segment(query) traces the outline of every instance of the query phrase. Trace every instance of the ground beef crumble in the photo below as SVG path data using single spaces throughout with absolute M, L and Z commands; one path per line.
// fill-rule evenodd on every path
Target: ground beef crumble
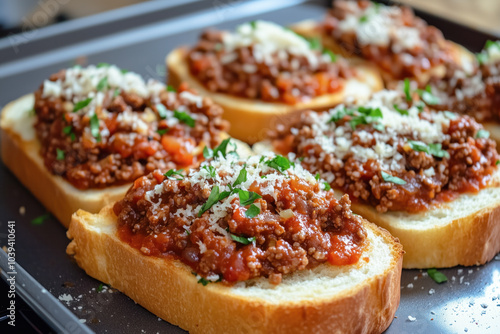
M 158 96 L 159 102 L 169 110 L 177 110 L 182 103 L 197 118 L 192 128 L 181 122 L 172 126 L 168 126 L 168 120 L 160 117 L 155 103 L 149 98 L 144 98 L 133 92 L 114 90 L 105 91 L 105 96 L 100 107 L 96 108 L 95 113 L 99 119 L 99 137 L 92 136 L 91 125 L 91 117 L 86 113 L 72 112 L 73 104 L 62 96 L 56 97 L 44 97 L 44 84 L 35 93 L 35 110 L 37 117 L 35 127 L 37 136 L 41 143 L 41 153 L 46 167 L 51 173 L 62 176 L 78 189 L 101 188 L 128 183 L 156 169 L 168 169 L 196 165 L 203 156 L 193 150 L 199 145 L 216 146 L 221 142 L 220 134 L 228 128 L 228 124 L 221 119 L 222 109 L 205 98 L 201 107 L 180 97 L 180 93 L 189 91 L 187 86 L 182 85 L 177 93 L 168 92 L 165 88 Z M 127 117 L 144 116 L 147 112 L 151 115 L 143 130 L 138 131 L 134 122 L 119 122 Z M 51 83 L 65 80 L 66 69 L 50 76 Z
M 355 75 L 355 70 L 349 67 L 347 62 L 343 59 L 339 58 L 333 62 L 324 60 L 329 54 L 323 55 L 320 50 L 313 50 L 317 65 L 313 66 L 306 57 L 292 54 L 282 50 L 273 54 L 270 60 L 264 61 L 257 61 L 254 55 L 253 46 L 241 47 L 233 51 L 227 51 L 223 46 L 223 31 L 210 30 L 203 33 L 198 43 L 189 52 L 187 59 L 191 73 L 210 91 L 223 93 L 253 99 L 258 99 L 269 102 L 281 102 L 289 104 L 295 104 L 324 94 L 337 92 L 342 89 L 345 80 Z
M 362 251 L 366 234 L 360 217 L 351 213 L 348 195 L 336 200 L 333 191 L 321 191 L 321 186 L 309 173 L 312 183 L 292 174 L 281 176 L 281 181 L 262 181 L 261 176 L 276 174 L 275 170 L 269 170 L 257 177 L 261 183 L 252 180 L 248 190 L 263 195 L 254 202 L 261 210 L 255 218 L 246 218 L 247 206 L 241 206 L 238 196 L 226 198 L 229 203 L 222 216 L 213 221 L 214 213 L 209 211 L 198 216 L 198 209 L 207 201 L 214 186 L 213 178 L 205 180 L 206 184 L 192 183 L 192 174 L 197 172 L 194 168 L 184 180 L 167 179 L 159 170 L 138 179 L 122 201 L 115 203 L 114 211 L 118 218 L 120 238 L 149 256 L 172 257 L 180 260 L 191 267 L 204 280 L 232 283 L 258 277 L 268 277 L 271 284 L 281 283 L 282 275 L 313 267 L 326 262 L 336 265 L 356 264 Z M 245 165 L 241 162 L 236 162 L 234 175 L 238 175 L 238 170 L 259 163 L 259 157 L 254 157 Z M 277 197 L 272 196 L 263 191 L 271 184 Z M 244 244 L 235 240 L 234 236 L 254 241 Z M 227 171 L 218 171 L 223 178 Z M 283 210 L 289 210 L 289 215 L 283 215 Z

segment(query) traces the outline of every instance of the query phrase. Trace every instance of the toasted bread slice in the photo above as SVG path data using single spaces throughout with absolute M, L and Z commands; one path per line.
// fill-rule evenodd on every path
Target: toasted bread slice
M 2 161 L 48 210 L 54 214 L 65 227 L 69 226 L 71 216 L 77 209 L 83 209 L 92 212 L 98 212 L 103 207 L 123 197 L 131 184 L 109 187 L 105 189 L 93 189 L 81 190 L 76 188 L 60 176 L 51 174 L 46 168 L 40 153 L 41 146 L 35 135 L 34 125 L 36 118 L 32 112 L 34 104 L 34 96 L 30 94 L 22 97 L 10 103 L 2 110 L 0 123 L 1 133 L 1 153 Z M 252 150 L 245 144 L 238 141 L 238 152 L 242 155 L 250 155 Z
M 223 117 L 231 123 L 229 134 L 233 137 L 249 143 L 254 143 L 265 138 L 268 131 L 272 129 L 278 124 L 282 124 L 286 118 L 295 112 L 307 109 L 320 110 L 340 104 L 349 96 L 359 99 L 368 98 L 372 93 L 383 89 L 383 83 L 376 69 L 357 60 L 352 64 L 356 66 L 357 77 L 347 81 L 343 89 L 337 93 L 323 95 L 315 98 L 310 101 L 291 105 L 283 103 L 272 103 L 238 97 L 220 93 L 211 92 L 207 89 L 195 78 L 191 74 L 186 60 L 187 50 L 182 47 L 171 52 L 166 58 L 166 63 L 169 73 L 168 80 L 170 85 L 177 87 L 183 82 L 187 82 L 190 87 L 194 89 L 202 96 L 209 96 L 218 104 L 224 108 Z
M 297 23 L 291 27 L 294 31 L 306 37 L 319 37 L 325 47 L 335 53 L 347 58 L 361 60 L 359 56 L 354 55 L 340 45 L 331 37 L 323 33 L 321 27 L 318 23 L 311 20 L 307 20 Z M 452 56 L 453 60 L 467 71 L 473 68 L 475 60 L 475 55 L 461 45 L 448 41 L 452 46 Z M 444 64 L 443 65 L 432 67 L 428 71 L 422 72 L 418 78 L 409 78 L 425 86 L 432 77 L 441 78 L 445 76 L 446 72 L 446 68 Z M 390 72 L 379 67 L 377 68 L 384 81 L 387 88 L 396 88 L 399 81 L 394 78 Z
M 451 202 L 442 204 L 426 212 L 415 214 L 404 212 L 392 212 L 380 213 L 372 206 L 356 203 L 352 203 L 352 210 L 372 222 L 386 229 L 401 241 L 405 251 L 403 268 L 422 268 L 463 266 L 481 265 L 491 260 L 500 250 L 500 171 L 493 176 L 489 187 L 482 190 L 476 194 L 463 194 Z M 257 154 L 272 150 L 270 142 L 262 142 L 254 145 L 253 149 Z
M 211 283 L 206 286 L 198 283 L 190 268 L 179 261 L 147 256 L 118 239 L 116 217 L 110 205 L 97 214 L 93 214 L 80 210 L 74 214 L 67 235 L 72 240 L 66 250 L 89 275 L 123 292 L 145 308 L 167 321 L 193 333 L 347 333 L 379 333 L 385 330 L 391 323 L 399 303 L 402 247 L 389 233 L 364 220 L 369 244 L 358 264 L 338 267 L 324 264 L 312 270 L 303 270 L 284 276 L 282 282 L 276 286 L 269 284 L 267 279 L 259 278 L 229 286 L 218 283 Z

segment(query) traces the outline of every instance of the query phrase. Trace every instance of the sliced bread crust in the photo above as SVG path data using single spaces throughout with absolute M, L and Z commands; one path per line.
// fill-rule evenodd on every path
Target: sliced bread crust
M 347 81 L 343 90 L 337 93 L 329 94 L 314 98 L 308 102 L 291 105 L 283 103 L 270 103 L 257 100 L 238 97 L 220 93 L 209 92 L 196 78 L 191 75 L 186 59 L 187 50 L 183 48 L 178 48 L 166 56 L 166 65 L 169 72 L 168 81 L 171 86 L 178 87 L 182 82 L 186 82 L 201 95 L 210 97 L 218 104 L 224 108 L 223 117 L 231 123 L 230 135 L 245 142 L 254 143 L 265 138 L 269 130 L 275 129 L 276 125 L 281 124 L 292 114 L 306 109 L 321 110 L 342 103 L 347 96 L 361 99 L 368 98 L 372 93 L 383 89 L 383 83 L 377 71 L 369 65 L 363 64 L 358 61 L 354 62 L 358 75 L 357 79 L 351 79 Z
M 67 235 L 72 240 L 66 250 L 89 275 L 108 284 L 124 293 L 153 313 L 169 322 L 194 333 L 382 333 L 392 321 L 400 299 L 400 281 L 403 247 L 387 232 L 366 221 L 364 225 L 368 233 L 369 244 L 358 265 L 338 267 L 323 264 L 313 270 L 305 270 L 284 276 L 282 283 L 274 287 L 265 278 L 256 279 L 230 287 L 217 282 L 204 286 L 198 283 L 190 268 L 179 261 L 146 256 L 119 239 L 116 232 L 117 225 L 111 205 L 96 215 L 80 210 L 74 214 Z
M 413 214 L 405 212 L 392 212 L 380 213 L 373 207 L 365 204 L 353 203 L 352 211 L 387 230 L 401 241 L 405 251 L 403 267 L 408 269 L 413 268 L 451 267 L 459 265 L 470 266 L 483 264 L 491 260 L 500 250 L 500 171 L 497 171 L 492 177 L 489 187 L 482 190 L 477 194 L 463 194 L 453 201 L 439 206 L 423 213 Z M 272 145 L 268 142 L 259 142 L 252 147 L 257 154 L 272 150 Z
M 32 112 L 34 103 L 34 96 L 30 94 L 22 97 L 8 104 L 1 112 L 0 130 L 1 134 L 1 156 L 3 162 L 35 197 L 67 228 L 70 222 L 72 214 L 80 208 L 90 212 L 98 212 L 101 208 L 122 198 L 132 183 L 118 186 L 112 186 L 105 189 L 93 189 L 81 190 L 74 187 L 62 177 L 50 173 L 45 166 L 40 153 L 41 146 L 36 137 L 33 125 L 36 119 Z M 237 141 L 238 151 L 242 155 L 248 155 L 252 153 L 248 145 Z

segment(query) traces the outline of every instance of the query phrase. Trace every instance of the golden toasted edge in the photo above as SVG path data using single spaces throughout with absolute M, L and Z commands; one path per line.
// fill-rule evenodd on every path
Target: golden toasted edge
M 188 267 L 177 261 L 144 256 L 139 251 L 120 241 L 116 235 L 116 218 L 110 205 L 102 210 L 100 214 L 94 215 L 81 210 L 74 214 L 67 235 L 72 240 L 66 250 L 89 275 L 119 290 L 156 315 L 193 333 L 230 333 L 241 332 L 264 333 L 343 333 L 348 332 L 371 333 L 381 333 L 390 325 L 399 304 L 402 257 L 402 246 L 386 231 L 366 221 L 364 225 L 391 246 L 391 263 L 382 274 L 368 279 L 350 290 L 333 297 L 300 302 L 271 303 L 259 298 L 245 297 L 231 293 L 231 288 L 216 283 L 205 286 L 198 284 L 196 279 Z
M 70 222 L 72 214 L 79 209 L 95 213 L 105 206 L 122 198 L 132 183 L 100 189 L 81 190 L 76 188 L 60 176 L 51 174 L 46 168 L 40 153 L 40 142 L 36 139 L 25 141 L 8 123 L 9 116 L 22 111 L 17 106 L 25 99 L 33 98 L 31 94 L 9 103 L 2 111 L 1 116 L 2 122 L 0 130 L 1 140 L 1 153 L 2 161 L 31 193 L 67 228 Z M 236 141 L 240 155 L 249 155 L 253 153 L 249 146 L 239 141 Z M 222 135 L 227 138 L 227 133 Z
M 306 103 L 300 103 L 292 106 L 282 103 L 272 103 L 232 96 L 225 94 L 210 92 L 195 78 L 191 74 L 185 59 L 187 50 L 179 47 L 166 56 L 166 65 L 169 72 L 168 81 L 170 85 L 177 87 L 184 81 L 201 95 L 210 97 L 218 104 L 224 108 L 223 117 L 231 123 L 230 135 L 245 142 L 254 143 L 265 138 L 268 132 L 273 129 L 279 124 L 286 122 L 293 114 L 307 109 L 322 110 L 332 107 L 344 101 L 346 94 L 345 90 L 337 93 L 324 95 L 313 99 Z M 350 80 L 345 84 L 349 89 L 350 94 L 356 94 L 361 98 L 366 98 L 374 92 L 383 89 L 383 83 L 378 73 L 372 66 L 357 62 L 356 66 L 358 78 Z

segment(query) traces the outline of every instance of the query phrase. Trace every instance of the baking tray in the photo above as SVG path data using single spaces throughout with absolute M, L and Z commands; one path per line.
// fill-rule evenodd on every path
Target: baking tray
M 164 2 L 156 1 L 147 4 L 148 11 L 138 5 L 115 16 L 113 20 L 80 20 L 75 28 L 71 22 L 65 23 L 65 32 L 40 32 L 40 39 L 34 38 L 21 48 L 17 56 L 8 55 L 9 45 L 0 40 L 0 107 L 22 95 L 34 91 L 46 77 L 60 69 L 74 64 L 76 59 L 89 63 L 108 62 L 153 78 L 165 80 L 164 56 L 178 45 L 193 44 L 202 30 L 210 25 L 229 30 L 241 23 L 256 19 L 270 20 L 286 25 L 306 19 L 322 19 L 329 1 L 249 1 L 212 0 L 181 3 L 168 7 Z M 31 224 L 32 219 L 46 213 L 42 205 L 30 194 L 4 165 L 0 163 L 0 246 L 6 243 L 7 220 L 16 220 L 16 260 L 30 275 L 58 300 L 57 305 L 70 311 L 88 327 L 95 332 L 182 333 L 181 329 L 158 318 L 124 295 L 111 288 L 100 289 L 100 282 L 87 276 L 64 252 L 68 243 L 63 226 L 52 217 L 39 225 Z M 459 267 L 441 270 L 449 279 L 448 283 L 436 284 L 422 270 L 403 270 L 401 287 L 401 304 L 387 333 L 500 333 L 500 257 L 484 266 L 467 268 Z M 477 52 L 491 36 L 427 14 L 419 13 L 428 21 L 442 29 L 447 37 Z M 72 32 L 73 40 L 67 44 L 58 39 L 68 38 L 68 31 Z M 155 11 L 153 3 L 159 7 Z

